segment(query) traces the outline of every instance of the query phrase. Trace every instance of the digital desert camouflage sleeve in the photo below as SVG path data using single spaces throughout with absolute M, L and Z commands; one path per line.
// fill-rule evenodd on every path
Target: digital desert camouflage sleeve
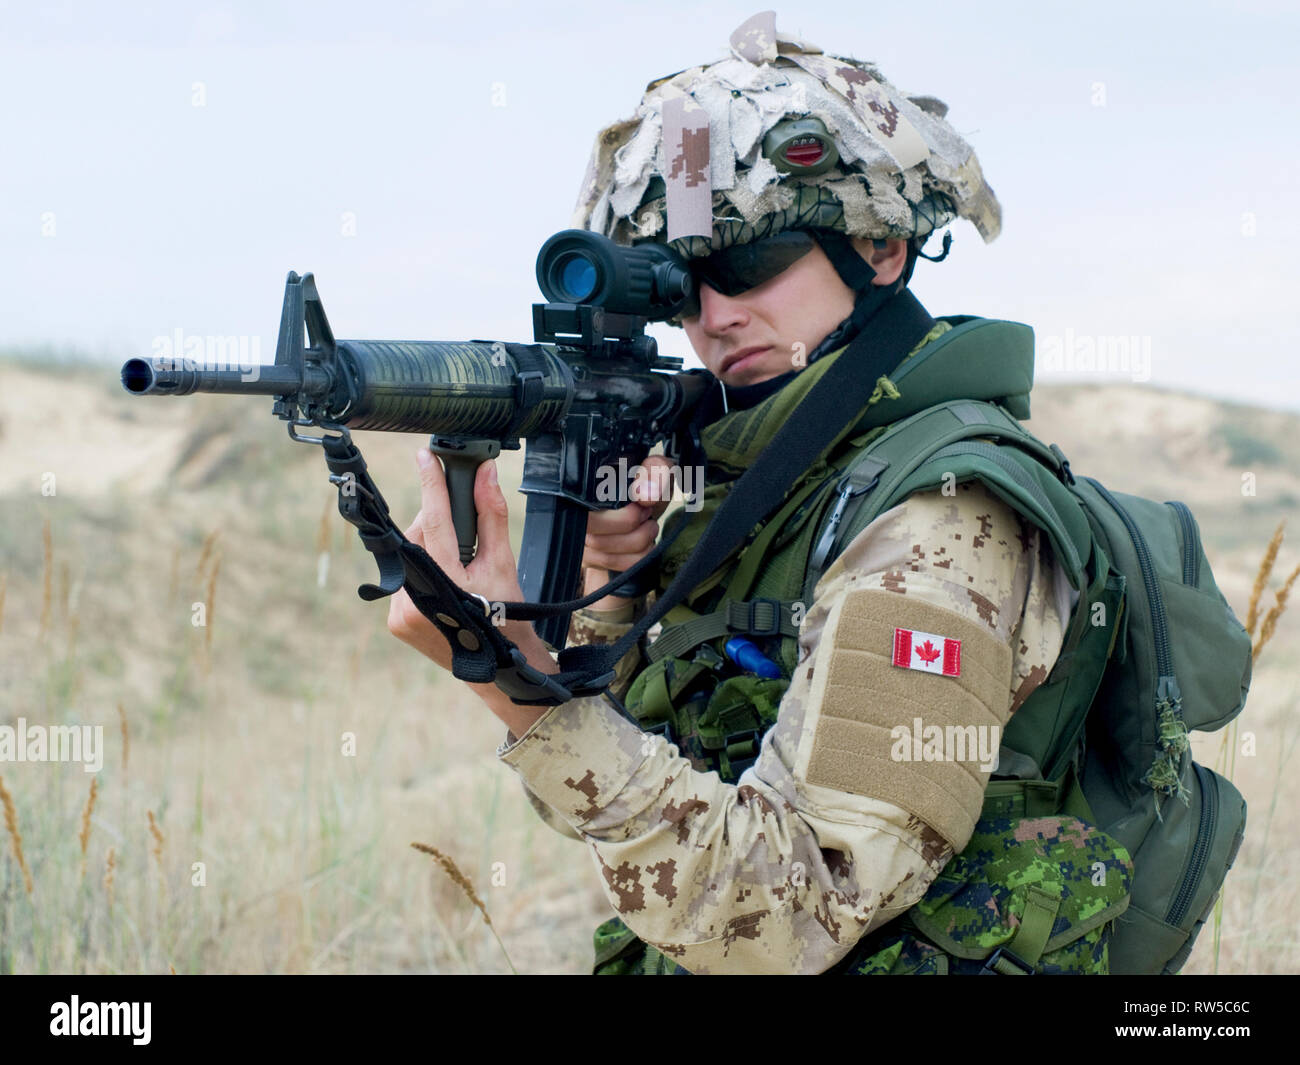
M 938 492 L 920 493 L 872 521 L 821 579 L 800 634 L 801 658 L 757 762 L 736 787 L 696 771 L 664 739 L 642 733 L 602 698 L 576 699 L 553 709 L 501 755 L 532 791 L 588 842 L 614 908 L 632 930 L 692 972 L 817 973 L 845 956 L 861 935 L 912 906 L 974 828 L 988 772 L 977 765 L 924 760 L 901 764 L 891 757 L 890 725 L 915 721 L 982 726 L 1004 721 L 1049 672 L 1062 641 L 1071 592 L 1041 534 L 976 483 L 948 498 Z M 960 675 L 953 677 L 892 666 L 890 642 L 895 625 L 962 640 Z
M 612 644 L 628 632 L 647 608 L 647 599 L 636 599 L 612 610 L 581 609 L 573 612 L 567 639 L 569 646 Z M 618 699 L 624 696 L 641 664 L 642 657 L 639 647 L 634 647 L 626 653 L 615 666 L 615 678 L 610 687 Z M 567 822 L 537 797 L 524 781 L 524 793 L 542 822 L 560 834 L 572 839 L 583 839 Z M 508 732 L 507 744 L 513 741 Z

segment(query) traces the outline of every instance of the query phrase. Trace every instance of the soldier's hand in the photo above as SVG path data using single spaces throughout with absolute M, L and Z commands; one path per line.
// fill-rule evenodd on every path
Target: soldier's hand
M 464 590 L 481 595 L 491 603 L 523 600 L 516 573 L 516 562 L 509 540 L 508 505 L 497 482 L 495 462 L 485 462 L 479 468 L 473 491 L 478 518 L 477 553 L 468 566 L 461 565 L 457 538 L 452 521 L 450 501 L 441 464 L 425 449 L 419 451 L 422 509 L 405 533 L 407 539 L 422 546 L 452 581 Z M 388 624 L 390 633 L 447 669 L 451 667 L 451 649 L 438 629 L 424 617 L 403 588 L 391 597 Z M 527 652 L 543 646 L 529 622 L 506 621 L 502 633 Z
M 629 568 L 652 550 L 658 537 L 660 518 L 671 502 L 674 481 L 671 462 L 667 457 L 651 455 L 643 462 L 631 487 L 632 502 L 619 509 L 590 511 L 582 564 L 584 568 L 584 595 L 608 582 L 610 571 L 620 572 Z M 629 600 L 611 595 L 592 604 L 591 610 L 609 610 L 626 604 Z
M 523 600 L 516 573 L 516 561 L 509 542 L 508 505 L 497 481 L 495 461 L 481 464 L 474 485 L 474 500 L 478 516 L 476 557 L 467 566 L 461 565 L 458 541 L 452 519 L 450 500 L 442 466 L 424 447 L 419 451 L 422 508 L 404 535 L 414 543 L 420 544 L 452 581 L 465 591 L 480 594 L 491 603 Z M 391 597 L 388 624 L 390 633 L 445 668 L 451 669 L 453 652 L 439 630 L 427 620 L 403 588 Z M 479 695 L 497 717 L 508 726 L 514 736 L 522 736 L 549 708 L 517 704 L 492 683 L 467 683 L 468 687 Z M 529 622 L 507 620 L 501 632 L 518 647 L 529 664 L 544 673 L 557 673 L 559 667 Z

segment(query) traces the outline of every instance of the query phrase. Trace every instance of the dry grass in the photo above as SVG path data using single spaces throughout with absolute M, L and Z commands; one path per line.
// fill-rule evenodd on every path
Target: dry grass
M 160 877 L 163 873 L 163 859 L 162 855 L 165 839 L 156 821 L 153 810 L 147 811 L 149 830 L 153 840 L 151 849 Z
M 1257 851 L 1260 856 L 1253 864 L 1253 880 L 1248 909 L 1242 914 L 1242 894 L 1238 879 L 1229 879 L 1214 904 L 1212 972 L 1219 973 L 1223 954 L 1226 911 L 1231 905 L 1238 915 L 1239 925 L 1247 934 L 1256 927 L 1255 918 L 1262 878 L 1270 866 L 1285 869 L 1290 863 L 1279 863 L 1269 841 L 1280 794 L 1284 785 L 1286 766 L 1300 738 L 1300 727 L 1285 718 L 1276 724 L 1275 749 L 1278 758 L 1272 776 L 1262 831 L 1248 831 L 1247 840 L 1258 840 Z M 1257 568 L 1250 593 L 1245 626 L 1248 635 L 1253 638 L 1258 626 L 1260 635 L 1252 644 L 1252 686 L 1257 704 L 1260 696 L 1259 676 L 1261 652 L 1273 635 L 1285 611 L 1290 590 L 1300 572 L 1300 566 L 1296 567 L 1274 595 L 1274 602 L 1260 622 L 1260 607 L 1284 540 L 1285 521 L 1276 527 Z M 1237 755 L 1242 745 L 1240 715 L 1225 729 L 1214 763 L 1215 769 L 1235 784 L 1247 795 L 1249 808 L 1251 794 L 1258 790 L 1237 777 Z M 1260 964 L 1258 944 L 1248 939 L 1239 964 L 1247 971 Z M 1256 747 L 1251 729 L 1251 751 Z M 1288 945 L 1293 952 L 1300 943 Z M 1248 830 L 1254 828 L 1248 815 Z M 1237 865 L 1245 864 L 1239 855 Z M 1258 811 L 1258 801 L 1252 808 Z
M 123 773 L 127 772 L 129 759 L 130 743 L 130 737 L 127 719 L 124 707 L 121 701 L 117 701 L 116 705 L 120 726 L 120 736 L 122 745 L 121 762 Z
M 103 879 L 107 908 L 110 914 L 113 908 L 116 861 L 115 849 L 110 846 L 107 851 L 105 861 L 105 874 Z
M 1296 566 L 1275 594 L 1275 601 L 1265 616 L 1261 626 L 1259 638 L 1252 647 L 1252 660 L 1257 662 L 1263 648 L 1273 636 L 1279 619 L 1285 610 L 1290 591 L 1300 573 L 1300 565 Z
M 31 498 L 11 492 L 0 512 L 0 542 L 5 544 L 4 630 L 0 630 L 0 684 L 11 706 L 39 708 L 47 722 L 118 720 L 100 776 L 84 854 L 103 855 L 102 892 L 81 877 L 86 781 L 80 766 L 17 764 L 3 767 L 22 847 L 43 893 L 26 899 L 8 843 L 0 857 L 0 972 L 182 973 L 510 972 L 499 945 L 484 933 L 484 916 L 461 885 L 421 861 L 403 860 L 410 840 L 438 839 L 489 914 L 520 973 L 590 971 L 592 928 L 613 914 L 584 847 L 540 824 L 515 777 L 493 754 L 505 730 L 464 687 L 386 634 L 387 602 L 362 603 L 355 588 L 376 578 L 373 560 L 352 529 L 330 518 L 332 558 L 326 581 L 317 567 L 334 491 L 318 448 L 290 444 L 263 403 L 197 396 L 170 404 L 122 397 L 105 404 L 95 392 L 108 423 L 84 422 L 88 440 L 113 436 L 114 403 L 168 422 L 181 434 L 185 421 L 213 413 L 233 438 L 250 442 L 242 475 L 182 490 L 155 476 L 160 464 L 140 461 L 152 479 L 85 478 L 105 491 L 95 499 L 62 490 L 48 532 L 31 519 Z M 1241 728 L 1259 733 L 1262 758 L 1239 758 L 1235 779 L 1251 806 L 1251 827 L 1227 884 L 1220 967 L 1226 972 L 1300 972 L 1300 844 L 1283 814 L 1300 807 L 1300 778 L 1280 768 L 1297 731 L 1295 677 L 1300 676 L 1300 618 L 1291 610 L 1276 616 Z M 1204 534 L 1220 586 L 1244 617 L 1259 554 L 1280 514 L 1243 503 L 1232 478 L 1232 536 L 1250 547 L 1226 549 L 1213 532 Z M 403 528 L 420 508 L 410 452 L 428 437 L 369 434 L 360 443 L 397 521 Z M 39 639 L 45 577 L 66 559 L 73 587 L 67 612 L 81 622 L 74 648 Z M 209 673 L 201 669 L 207 642 L 190 623 L 188 600 L 205 594 L 220 554 L 223 640 L 211 639 Z M 154 890 L 165 868 L 175 874 L 200 860 L 207 868 L 206 886 L 192 886 L 187 875 Z M 508 497 L 521 474 L 518 452 L 499 459 Z M 1207 930 L 1187 967 L 1208 973 L 1213 947 Z M 1127 491 L 1122 479 L 1095 464 L 1075 465 Z M 356 756 L 341 754 L 340 735 L 356 735 Z M 167 824 L 164 849 L 143 829 Z M 1204 485 L 1204 467 L 1189 465 L 1189 484 Z M 1273 593 L 1259 601 L 1258 623 L 1266 621 Z M 512 507 L 516 545 L 523 507 Z M 1274 831 L 1268 832 L 1270 801 L 1276 797 Z M 1158 498 L 1187 498 L 1177 485 Z
M 11 796 L 4 784 L 3 778 L 0 778 L 0 802 L 3 806 L 5 826 L 10 837 L 12 852 L 18 864 L 24 880 L 26 893 L 30 896 L 33 892 L 33 883 L 23 850 L 23 838 L 18 826 L 16 810 Z
M 1254 636 L 1258 619 L 1259 604 L 1284 538 L 1285 521 L 1276 527 L 1257 570 L 1249 601 L 1245 627 L 1248 634 Z
M 505 956 L 512 973 L 517 973 L 503 942 L 502 943 L 485 904 L 476 891 L 471 880 L 463 873 L 452 858 L 430 845 L 417 842 L 413 842 L 409 845 L 416 850 L 434 857 L 452 882 L 457 885 L 479 910 L 485 923 L 489 928 Z
M 203 539 L 195 573 L 195 580 L 201 584 L 207 563 L 213 551 L 220 534 L 220 530 L 213 530 Z
M 97 778 L 92 776 L 90 789 L 86 804 L 83 809 L 79 836 L 81 855 L 81 867 L 83 880 L 85 875 L 87 851 L 91 828 L 91 820 L 98 793 L 98 783 Z
M 486 906 L 475 890 L 471 880 L 463 874 L 452 858 L 429 845 L 412 841 L 411 847 L 436 859 L 453 882 L 462 889 L 468 898 L 480 911 L 486 924 L 491 926 L 492 922 Z

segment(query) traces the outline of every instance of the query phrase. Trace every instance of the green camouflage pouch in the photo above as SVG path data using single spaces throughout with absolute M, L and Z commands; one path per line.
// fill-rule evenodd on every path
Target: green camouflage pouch
M 858 957 L 857 953 L 851 954 L 849 960 L 830 970 L 830 974 L 849 975 L 947 975 L 949 971 L 949 957 L 933 945 L 923 941 L 907 927 L 882 937 L 873 937 L 872 952 L 865 957 Z M 906 925 L 905 917 L 896 923 Z
M 675 975 L 688 973 L 660 951 L 638 938 L 618 917 L 603 922 L 596 930 L 593 936 L 595 959 L 592 971 L 594 975 Z
M 1109 971 L 1108 949 L 1114 920 L 1129 907 L 1133 864 L 1126 850 L 1109 835 L 1074 816 L 1062 815 L 1028 818 L 992 817 L 981 819 L 967 847 L 948 864 L 919 903 L 900 922 L 901 928 L 871 942 L 865 957 L 860 953 L 840 971 L 856 974 L 892 973 L 1103 974 Z
M 666 658 L 654 663 L 640 673 L 625 696 L 624 705 L 646 731 L 663 735 L 701 772 L 717 772 L 724 782 L 735 783 L 756 758 L 763 734 L 776 722 L 781 698 L 789 683 L 785 678 L 763 679 L 749 673 L 721 680 L 721 672 L 728 664 L 710 644 L 701 645 L 692 659 Z
M 725 783 L 736 783 L 744 771 L 756 761 L 763 735 L 776 723 L 780 701 L 789 684 L 785 678 L 763 679 L 750 673 L 721 681 L 706 703 L 692 703 L 685 714 L 679 714 L 680 733 L 676 742 L 694 751 L 696 747 Z

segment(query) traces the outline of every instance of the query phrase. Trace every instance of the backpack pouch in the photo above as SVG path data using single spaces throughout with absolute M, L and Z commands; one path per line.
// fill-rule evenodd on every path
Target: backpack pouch
M 1103 831 L 1075 817 L 1063 814 L 1030 818 L 987 817 L 980 820 L 968 846 L 952 860 L 905 919 L 927 940 L 951 958 L 945 971 L 955 973 L 1106 973 L 1109 969 L 1108 952 L 1111 924 L 1129 905 L 1132 862 L 1122 847 Z M 901 971 L 924 972 L 927 959 L 905 944 L 896 963 L 921 965 Z
M 1240 792 L 1223 776 L 1189 759 L 1183 777 L 1190 782 L 1190 800 L 1186 805 L 1175 797 L 1165 799 L 1137 854 L 1141 872 L 1141 891 L 1128 911 L 1118 920 L 1112 952 L 1112 972 L 1133 974 L 1175 973 L 1185 964 L 1203 924 L 1212 911 L 1224 878 L 1234 861 L 1244 834 L 1247 807 Z

